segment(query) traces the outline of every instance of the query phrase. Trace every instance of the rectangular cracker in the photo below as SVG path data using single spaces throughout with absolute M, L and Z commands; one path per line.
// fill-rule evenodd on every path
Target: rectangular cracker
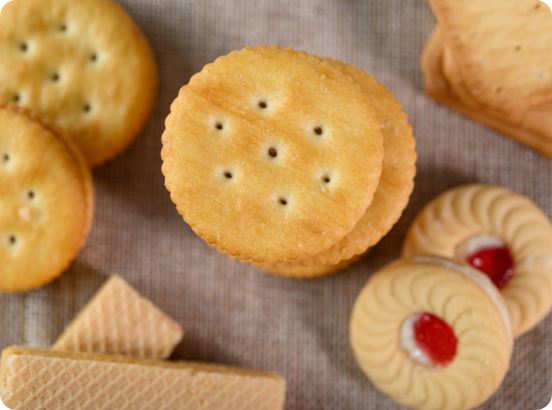
M 448 81 L 443 72 L 444 54 L 446 45 L 443 37 L 438 27 L 434 32 L 425 49 L 421 59 L 422 70 L 424 74 L 426 93 L 431 97 L 443 103 L 469 117 L 502 133 L 552 159 L 552 127 L 545 127 L 542 122 L 543 118 L 552 118 L 552 104 L 548 103 L 529 109 L 517 116 L 509 116 L 496 110 L 490 110 L 476 101 L 468 99 L 467 93 L 458 92 Z
M 217 409 L 240 410 L 275 410 L 283 408 L 286 384 L 284 379 L 274 374 L 192 362 L 169 362 L 129 358 L 121 356 L 96 355 L 62 352 L 33 348 L 11 347 L 4 350 L 0 368 L 0 396 L 5 405 L 13 409 L 22 410 L 66 410 L 70 409 L 89 410 L 109 409 L 126 410 L 213 410 Z
M 476 101 L 487 107 L 509 112 L 515 112 L 543 102 L 552 98 L 552 15 L 548 6 L 538 0 L 429 0 L 445 37 L 445 42 L 450 46 L 455 59 L 459 64 L 459 69 L 468 91 Z
M 177 344 L 181 341 L 184 334 L 182 327 L 135 290 L 119 276 L 113 274 L 82 310 L 53 345 L 52 349 L 62 351 L 93 353 L 118 354 L 142 358 L 162 359 L 169 357 Z

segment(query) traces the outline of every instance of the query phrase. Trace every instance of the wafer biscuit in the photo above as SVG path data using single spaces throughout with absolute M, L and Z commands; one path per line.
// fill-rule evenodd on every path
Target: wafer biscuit
M 469 0 L 460 2 L 456 0 L 429 0 L 445 37 L 445 41 L 451 48 L 454 58 L 459 64 L 458 68 L 471 96 L 482 105 L 502 111 L 516 111 L 525 109 L 552 98 L 552 20 L 549 7 L 538 0 Z
M 303 52 L 263 46 L 234 52 L 208 65 L 183 88 L 171 108 L 163 138 L 162 158 L 165 183 L 178 210 L 196 233 L 219 250 L 241 259 L 272 263 L 299 260 L 319 253 L 337 242 L 354 227 L 371 202 L 380 177 L 383 152 L 380 125 L 369 99 L 350 78 L 337 69 Z
M 89 232 L 93 216 L 93 191 L 91 175 L 82 158 L 78 149 L 74 148 L 68 140 L 63 141 L 38 122 L 33 120 L 17 107 L 0 107 L 0 201 L 2 205 L 0 211 L 0 291 L 24 291 L 44 285 L 59 276 L 69 265 L 83 245 Z
M 125 358 L 121 356 L 55 352 L 43 349 L 11 347 L 4 350 L 0 370 L 0 397 L 7 406 L 15 410 L 60 410 L 73 409 L 86 410 L 107 409 L 130 410 L 192 410 L 197 409 L 210 410 L 272 410 L 283 409 L 285 397 L 285 382 L 280 376 L 270 373 L 238 369 L 215 365 L 190 362 L 172 362 Z
M 552 134 L 548 125 L 552 116 L 552 103 L 544 103 L 521 112 L 514 117 L 482 106 L 464 91 L 461 80 L 454 74 L 455 66 L 449 61 L 446 65 L 445 56 L 446 46 L 439 27 L 437 28 L 425 48 L 421 61 L 425 84 L 425 88 L 428 95 L 465 115 L 510 137 L 522 144 L 526 145 L 546 156 L 552 158 Z M 448 77 L 445 74 L 445 63 L 447 70 Z
M 18 0 L 6 4 L 0 16 L 0 103 L 16 103 L 31 110 L 62 137 L 71 137 L 79 147 L 89 165 L 97 165 L 111 158 L 126 148 L 140 132 L 152 109 L 157 90 L 157 70 L 153 55 L 147 41 L 134 22 L 120 6 L 110 0 Z
M 52 350 L 87 353 L 118 354 L 140 358 L 163 359 L 169 357 L 177 344 L 181 341 L 184 334 L 182 327 L 142 296 L 120 277 L 113 274 L 83 309 L 52 346 Z

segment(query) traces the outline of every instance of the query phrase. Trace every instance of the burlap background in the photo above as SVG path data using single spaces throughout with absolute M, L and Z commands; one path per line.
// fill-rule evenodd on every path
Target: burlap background
M 348 320 L 354 300 L 371 273 L 398 256 L 406 228 L 424 204 L 445 189 L 467 182 L 482 182 L 506 186 L 530 197 L 552 217 L 552 162 L 424 97 L 418 58 L 435 22 L 426 0 L 120 0 L 152 41 L 161 69 L 161 91 L 156 110 L 145 132 L 125 154 L 94 171 L 97 205 L 96 218 L 88 243 L 67 273 L 46 288 L 24 294 L 0 295 L 0 347 L 16 344 L 49 346 L 110 273 L 117 272 L 186 328 L 186 337 L 173 358 L 199 360 L 276 371 L 288 380 L 287 410 L 352 409 L 396 409 L 401 408 L 374 389 L 356 365 L 348 340 Z M 162 182 L 160 151 L 164 120 L 180 87 L 204 65 L 233 50 L 262 44 L 288 46 L 355 64 L 385 83 L 408 112 L 418 140 L 419 159 L 415 193 L 405 214 L 393 231 L 359 264 L 341 274 L 326 279 L 303 282 L 273 277 L 220 255 L 195 236 L 176 211 Z M 552 397 L 552 317 L 516 343 L 512 367 L 501 389 L 481 408 L 486 409 L 541 409 Z

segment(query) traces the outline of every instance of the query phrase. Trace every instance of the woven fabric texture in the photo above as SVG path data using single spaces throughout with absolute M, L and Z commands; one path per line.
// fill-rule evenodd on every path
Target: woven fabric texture
M 426 98 L 418 58 L 436 22 L 426 0 L 118 0 L 142 27 L 152 44 L 160 66 L 161 90 L 154 114 L 144 132 L 129 150 L 111 162 L 94 170 L 97 203 L 96 218 L 87 244 L 65 275 L 48 286 L 25 294 L 0 294 L 0 347 L 17 344 L 46 347 L 53 342 L 111 273 L 117 273 L 185 328 L 186 336 L 172 358 L 204 361 L 277 372 L 286 378 L 288 385 L 286 410 L 359 409 L 397 410 L 401 408 L 373 387 L 355 363 L 348 336 L 349 318 L 355 298 L 372 273 L 399 256 L 406 229 L 422 206 L 441 192 L 458 184 L 478 182 L 500 185 L 530 197 L 552 218 L 552 162 L 524 147 Z M 320 280 L 298 281 L 272 276 L 218 254 L 199 239 L 183 221 L 169 197 L 160 168 L 161 137 L 169 107 L 181 87 L 206 64 L 235 49 L 262 44 L 288 46 L 356 65 L 383 82 L 403 105 L 414 128 L 419 156 L 415 190 L 408 208 L 394 230 L 360 262 L 341 274 Z M 542 409 L 550 400 L 552 393 L 552 317 L 548 317 L 538 328 L 516 341 L 512 366 L 501 388 L 481 409 Z

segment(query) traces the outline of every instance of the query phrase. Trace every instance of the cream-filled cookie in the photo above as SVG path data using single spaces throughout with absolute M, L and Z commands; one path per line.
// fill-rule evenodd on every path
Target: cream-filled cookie
M 403 257 L 409 257 L 420 254 L 441 256 L 466 262 L 488 275 L 501 292 L 508 308 L 514 336 L 520 336 L 536 326 L 548 313 L 552 305 L 552 226 L 547 216 L 529 199 L 503 188 L 479 184 L 472 184 L 452 189 L 442 194 L 428 204 L 415 219 L 409 230 L 403 248 Z
M 436 257 L 418 257 L 411 260 L 401 260 L 388 265 L 372 276 L 356 300 L 350 323 L 351 344 L 359 365 L 376 387 L 398 403 L 420 410 L 466 410 L 477 406 L 487 400 L 500 385 L 509 367 L 513 344 L 508 314 L 501 294 L 484 275 L 467 265 Z

